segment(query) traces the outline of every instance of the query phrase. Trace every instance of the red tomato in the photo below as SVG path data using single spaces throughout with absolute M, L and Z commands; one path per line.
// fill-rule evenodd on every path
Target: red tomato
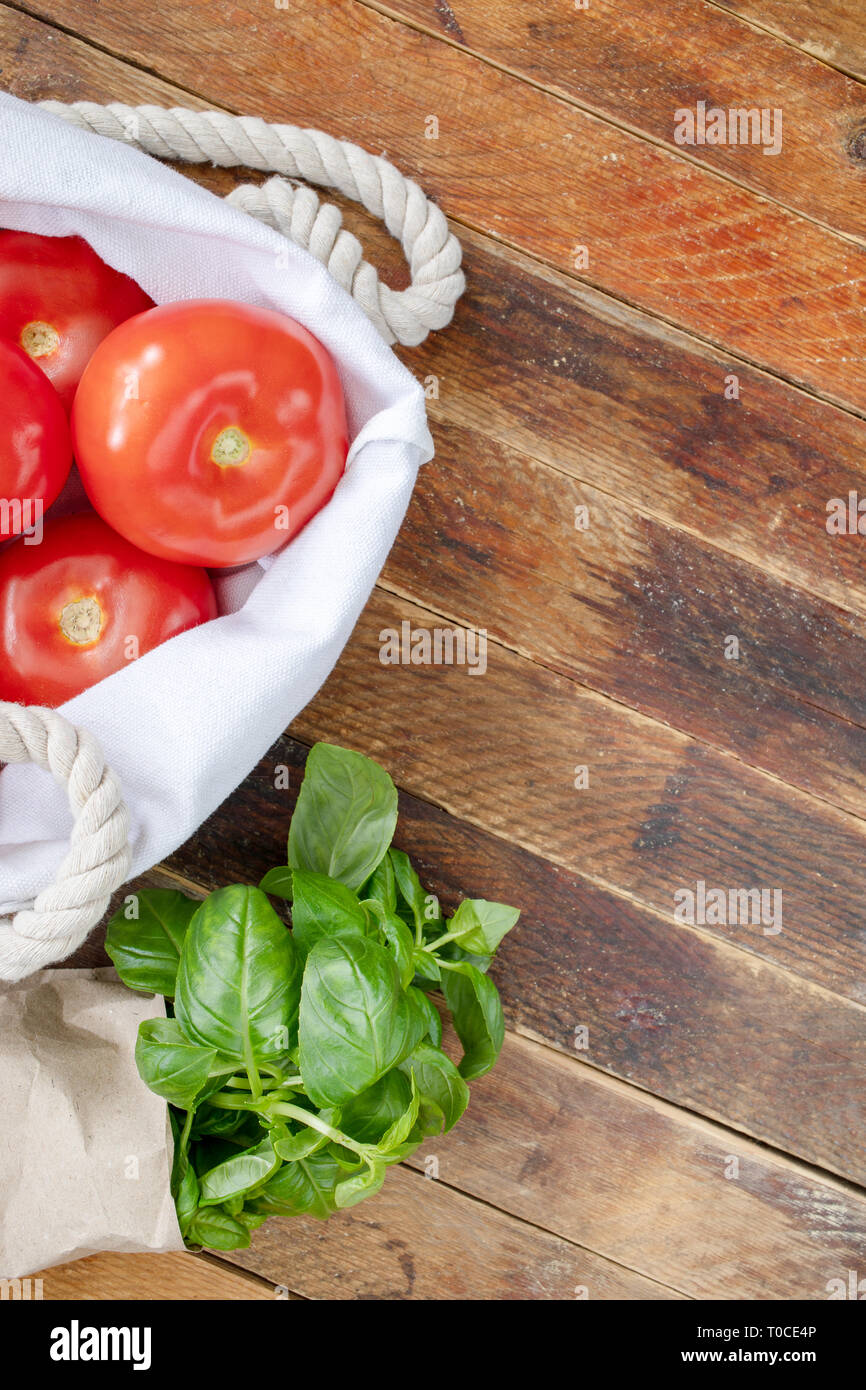
M 213 567 L 226 567 L 255 560 L 291 539 L 329 499 L 345 467 L 348 439 L 344 401 L 334 362 L 318 341 L 302 326 L 276 312 L 225 301 L 189 301 L 160 306 L 121 325 L 100 346 L 84 373 L 74 405 L 73 428 L 77 463 L 92 504 L 108 523 L 141 548 L 161 557 Z
M 70 471 L 72 460 L 72 448 L 67 418 L 56 391 L 22 350 L 0 339 L 0 540 L 41 528 L 42 517 L 60 493 Z
M 58 706 L 171 637 L 217 615 L 216 601 L 210 579 L 204 570 L 177 565 L 144 554 L 113 532 L 96 514 L 83 513 L 47 523 L 41 545 L 29 546 L 21 539 L 0 553 L 0 700 Z
M 153 302 L 132 279 L 106 265 L 81 237 L 51 237 L 2 229 L 0 233 L 0 336 L 17 342 L 47 375 L 69 410 L 80 376 L 98 344 L 122 321 L 151 307 Z

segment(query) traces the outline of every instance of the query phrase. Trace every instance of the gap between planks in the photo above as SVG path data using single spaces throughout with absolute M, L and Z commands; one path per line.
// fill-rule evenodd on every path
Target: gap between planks
M 427 25 L 411 16 L 401 14 L 378 0 L 354 0 L 360 5 L 384 18 L 444 44 L 533 89 L 552 99 L 561 101 L 586 115 L 627 135 L 643 140 L 668 154 L 672 154 L 705 173 L 710 173 L 739 189 L 761 198 L 789 213 L 811 223 L 859 248 L 866 244 L 866 238 L 847 232 L 736 177 L 726 170 L 708 164 L 688 153 L 685 147 L 676 147 L 650 132 L 591 105 L 587 105 L 566 91 L 535 79 L 529 74 Z M 749 23 L 735 12 L 714 4 L 712 7 L 758 32 L 782 41 L 780 36 L 758 25 Z M 788 41 L 784 41 L 786 46 L 798 51 L 804 58 L 829 68 L 834 67 Z M 852 74 L 843 74 L 864 85 L 861 79 Z
M 735 18 L 748 27 L 760 33 L 765 34 L 804 56 L 861 84 L 866 83 L 866 75 L 852 67 L 848 67 L 810 49 L 798 42 L 782 30 L 774 28 L 751 15 L 745 15 L 723 3 L 722 0 L 705 0 L 705 3 L 730 17 Z
M 552 1235 L 575 1249 L 604 1260 L 609 1264 L 626 1272 L 639 1277 L 684 1299 L 693 1300 L 694 1295 L 622 1261 L 607 1253 L 578 1241 L 554 1228 L 515 1214 L 489 1200 L 474 1193 L 470 1193 L 440 1177 L 436 1179 L 438 1185 L 474 1203 L 479 1207 L 497 1213 L 545 1235 Z M 407 1159 L 401 1165 L 415 1180 L 424 1182 L 429 1180 Z M 515 1039 L 519 1034 L 511 1034 Z
M 710 356 L 703 341 L 673 325 L 668 325 L 639 309 L 635 311 L 642 321 L 636 324 L 634 312 L 621 313 L 622 301 L 570 277 L 560 270 L 487 234 L 470 229 L 467 245 L 566 294 L 593 319 L 613 329 L 630 331 L 705 360 Z M 726 546 L 718 538 L 704 534 L 680 518 L 663 514 L 644 502 L 638 504 L 605 487 L 602 480 L 591 480 L 578 471 L 560 466 L 551 458 L 531 451 L 525 443 L 516 446 L 502 435 L 486 434 L 488 438 L 523 456 L 549 472 L 586 487 L 620 505 L 625 501 L 638 517 L 651 520 L 670 531 L 691 537 L 702 546 L 747 566 L 756 573 L 769 575 L 794 592 L 803 594 L 858 617 L 864 616 L 864 608 L 855 602 L 845 603 L 838 593 L 825 592 L 796 578 L 770 561 L 760 561 L 742 550 Z M 461 411 L 447 410 L 434 400 L 427 408 L 433 422 L 475 429 L 473 425 L 465 425 Z M 785 382 L 785 388 L 811 401 L 817 401 L 823 411 L 838 410 L 859 419 L 857 414 L 814 395 L 798 384 Z M 770 383 L 779 383 L 782 379 L 761 366 L 744 362 L 755 375 Z M 724 353 L 731 361 L 742 362 L 735 354 Z M 411 370 L 412 363 L 410 359 L 403 363 Z M 769 556 L 772 548 L 767 547 L 764 553 Z
M 823 404 L 832 406 L 860 419 L 866 419 L 866 411 L 846 401 L 835 399 L 780 370 L 771 370 L 755 358 L 731 349 L 720 339 L 695 333 L 659 311 L 647 307 L 623 293 L 616 293 L 592 280 L 561 267 L 504 236 L 452 215 L 448 220 L 453 226 L 473 232 L 560 274 L 566 281 L 586 287 L 614 302 L 687 336 L 694 342 L 724 353 L 732 362 L 739 362 L 778 380 Z M 114 61 L 120 66 L 152 78 L 179 96 L 196 100 L 204 107 L 236 115 L 249 114 L 242 109 L 213 99 L 195 87 L 187 86 L 163 75 L 157 68 L 130 57 L 17 0 L 0 0 L 2 7 L 63 34 L 77 43 Z M 660 150 L 674 158 L 747 193 L 756 199 L 782 209 L 789 215 L 817 227 L 855 249 L 862 249 L 862 243 L 783 203 L 693 159 L 689 159 L 649 135 L 618 124 L 557 93 L 512 73 L 510 69 L 500 69 L 547 97 Z M 412 24 L 363 0 L 355 0 L 363 7 L 383 18 L 430 38 L 435 38 L 462 53 L 493 68 L 497 65 L 440 34 Z
M 759 764 L 749 762 L 732 750 L 689 731 L 655 714 L 649 714 L 628 703 L 621 697 L 611 694 L 540 657 L 532 654 L 503 635 L 493 635 L 488 631 L 487 640 L 494 646 L 509 652 L 558 678 L 566 680 L 591 697 L 620 710 L 625 714 L 669 730 L 681 737 L 706 748 L 799 796 L 818 803 L 856 822 L 866 825 L 866 816 L 839 805 L 818 793 L 789 782 Z M 420 609 L 425 616 L 442 619 L 456 625 L 470 628 L 475 625 L 439 607 L 431 607 L 429 602 L 402 589 L 391 581 L 380 579 L 375 587 L 380 591 Z M 866 725 L 834 712 L 800 695 L 800 702 L 853 728 L 866 729 Z
M 214 1251 L 203 1249 L 197 1252 L 190 1252 L 198 1259 L 218 1269 L 222 1273 L 240 1273 L 242 1277 L 254 1284 L 268 1289 L 273 1296 L 274 1286 L 272 1282 L 255 1271 L 247 1269 L 243 1266 L 230 1262 Z M 308 1301 L 305 1295 L 284 1285 L 287 1289 L 288 1301 Z

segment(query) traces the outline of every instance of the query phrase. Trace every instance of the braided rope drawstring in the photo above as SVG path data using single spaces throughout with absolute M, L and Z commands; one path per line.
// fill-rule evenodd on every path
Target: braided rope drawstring
M 80 128 L 132 145 L 163 159 L 256 169 L 284 176 L 269 179 L 263 186 L 241 185 L 228 196 L 228 201 L 264 221 L 315 256 L 363 308 L 387 342 L 419 345 L 431 331 L 446 327 L 465 288 L 460 243 L 448 227 L 445 216 L 416 183 L 399 172 L 389 161 L 323 132 L 219 112 L 84 102 L 68 104 L 46 100 L 41 106 Z M 331 204 L 321 204 L 314 190 L 287 182 L 288 177 L 330 188 L 363 205 L 399 241 L 410 268 L 411 284 L 400 292 L 382 283 L 353 235 L 341 227 L 341 212 Z

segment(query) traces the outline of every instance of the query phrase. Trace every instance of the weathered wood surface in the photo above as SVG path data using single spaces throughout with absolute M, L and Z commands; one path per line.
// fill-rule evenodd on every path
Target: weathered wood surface
M 602 492 L 610 499 L 711 545 L 846 608 L 866 609 L 862 537 L 827 533 L 827 502 L 852 490 L 866 496 L 866 424 L 751 368 L 741 367 L 689 338 L 486 239 L 464 234 L 469 285 L 450 333 L 436 336 L 404 358 L 423 381 L 435 377 L 440 398 L 429 403 L 436 419 L 469 427 Z M 738 401 L 725 398 L 725 383 L 731 372 L 737 377 Z M 575 537 L 569 534 L 568 556 L 576 552 Z
M 431 402 L 438 460 L 424 472 L 405 527 L 360 627 L 331 681 L 292 732 L 342 742 L 379 757 L 403 787 L 399 841 L 449 907 L 465 893 L 520 903 L 523 919 L 496 968 L 511 1031 L 499 1066 L 453 1135 L 433 1142 L 440 1180 L 399 1171 L 381 1196 L 327 1224 L 273 1223 L 237 1255 L 241 1275 L 199 1260 L 149 1297 L 274 1297 L 274 1285 L 308 1298 L 826 1298 L 827 1282 L 866 1260 L 864 1180 L 863 729 L 860 677 L 866 598 L 859 536 L 828 537 L 828 498 L 863 492 L 862 89 L 827 64 L 862 73 L 854 0 L 815 10 L 798 0 L 680 1 L 650 13 L 633 0 L 591 6 L 493 5 L 488 0 L 260 4 L 192 3 L 160 13 L 109 0 L 0 5 L 0 83 L 28 98 L 116 99 L 252 111 L 319 127 L 389 153 L 445 206 L 465 242 L 469 290 L 448 333 L 402 355 L 439 393 Z M 282 857 L 303 744 L 286 737 L 190 843 L 147 878 L 197 893 L 235 878 L 253 881 Z M 719 104 L 783 105 L 785 151 L 674 146 L 671 109 L 706 97 Z M 405 620 L 425 626 L 467 623 L 490 630 L 484 678 L 460 668 L 382 666 L 378 633 Z M 673 920 L 673 892 L 703 880 L 783 890 L 784 926 L 779 935 Z M 72 1296 L 135 1297 L 140 1257 L 108 1257 L 111 1266 L 74 1266 L 90 1293 Z M 349 215 L 372 257 L 398 282 L 399 254 L 378 229 Z M 221 1268 L 254 1292 L 207 1293 Z M 236 174 L 204 169 L 194 175 L 219 193 Z M 293 769 L 289 792 L 274 788 L 274 764 Z M 104 960 L 98 933 L 77 963 Z M 724 660 L 723 638 L 738 635 L 739 662 Z M 588 506 L 589 530 L 575 530 L 575 506 Z M 739 377 L 739 400 L 725 399 L 726 376 Z M 574 788 L 575 766 L 586 764 L 590 785 Z M 576 244 L 589 247 L 589 266 L 574 265 Z
M 521 1221 L 404 1166 L 390 1172 L 383 1190 L 373 1199 L 321 1223 L 308 1218 L 268 1222 L 254 1234 L 251 1248 L 229 1254 L 229 1261 L 277 1283 L 289 1269 L 292 1287 L 304 1297 L 322 1299 L 514 1301 L 579 1299 L 654 1300 L 684 1297 L 678 1292 L 578 1245 Z
M 627 1087 L 601 1078 L 526 1039 L 509 1039 L 496 1070 L 478 1083 L 464 1124 L 414 1157 L 413 1166 L 421 1168 L 429 1154 L 438 1157 L 440 1180 L 488 1200 L 538 1225 L 550 1228 L 695 1298 L 818 1299 L 827 1297 L 827 1281 L 862 1265 L 866 1252 L 866 1202 L 860 1193 Z
M 863 193 L 866 155 L 856 138 L 866 123 L 866 92 L 859 83 L 814 58 L 797 52 L 714 4 L 691 0 L 666 0 L 665 5 L 649 7 L 640 0 L 591 0 L 585 8 L 571 3 L 552 5 L 544 0 L 505 6 L 496 0 L 402 0 L 367 0 L 371 7 L 408 20 L 613 122 L 641 133 L 781 203 L 859 239 L 864 238 Z M 777 153 L 764 155 L 762 144 L 738 143 L 725 122 L 723 143 L 677 144 L 675 112 L 694 108 L 700 99 L 710 108 L 780 112 L 765 133 L 780 136 Z M 860 9 L 859 34 L 862 42 L 866 26 Z M 779 8 L 790 12 L 790 0 L 780 0 Z M 826 8 L 809 4 L 810 14 Z
M 579 683 L 664 722 L 853 814 L 866 817 L 866 697 L 860 676 L 866 665 L 866 620 L 707 545 L 701 537 L 665 525 L 611 496 L 469 428 L 439 423 L 436 465 L 422 470 L 414 503 L 383 574 L 383 585 L 461 624 L 486 630 L 490 638 Z M 447 417 L 451 406 L 437 404 L 434 414 Z
M 825 62 L 862 78 L 866 78 L 866 25 L 860 0 L 821 0 L 820 5 L 811 0 L 717 0 L 721 8 L 733 12 L 774 33 L 785 37 L 794 44 Z
M 863 823 L 666 727 L 611 702 L 500 646 L 489 647 L 487 674 L 475 678 L 466 667 L 381 665 L 380 634 L 405 622 L 429 630 L 439 621 L 436 615 L 380 591 L 373 596 L 340 663 L 324 688 L 293 726 L 302 741 L 362 742 L 369 753 L 387 762 L 400 785 L 456 815 L 673 917 L 675 892 L 702 880 L 709 886 L 754 886 L 782 891 L 785 927 L 778 933 L 706 925 L 707 932 L 735 941 L 740 949 L 788 967 L 817 983 L 864 1003 L 862 909 L 866 831 Z M 575 769 L 588 767 L 589 786 L 575 789 Z M 395 746 L 394 731 L 402 723 L 406 733 Z M 443 751 L 460 748 L 457 760 Z
M 274 1300 L 275 1288 L 264 1281 L 205 1255 L 199 1256 L 185 1253 L 130 1255 L 103 1253 L 68 1264 L 52 1267 L 30 1277 L 42 1281 L 41 1295 L 47 1301 L 77 1301 L 136 1300 L 147 1301 L 188 1300 L 251 1301 Z
M 325 13 L 317 0 L 293 0 L 289 9 L 264 8 L 254 0 L 194 0 L 164 11 L 157 27 L 148 11 L 114 0 L 83 9 L 77 0 L 30 0 L 26 7 L 200 95 L 204 86 L 218 103 L 273 119 L 320 127 L 386 154 L 411 170 L 459 221 L 523 248 L 623 299 L 846 405 L 866 411 L 862 339 L 866 250 L 849 240 L 635 134 L 623 130 L 458 49 L 351 0 L 330 0 Z M 583 246 L 589 251 L 589 267 L 576 270 Z M 430 138 L 430 116 L 438 120 L 437 138 Z

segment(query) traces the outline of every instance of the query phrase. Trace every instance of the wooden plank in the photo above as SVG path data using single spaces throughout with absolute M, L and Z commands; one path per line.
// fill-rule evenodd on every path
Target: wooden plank
M 624 132 L 451 46 L 348 0 L 333 0 L 325 26 L 315 0 L 297 0 L 288 11 L 267 12 L 227 0 L 197 0 L 165 14 L 159 27 L 118 0 L 84 10 L 73 0 L 34 1 L 26 7 L 218 103 L 237 90 L 237 53 L 244 54 L 242 105 L 269 119 L 319 126 L 393 157 L 457 218 L 574 274 L 585 245 L 590 265 L 580 273 L 593 284 L 849 407 L 866 410 L 862 317 L 866 253 L 862 248 L 648 141 Z M 438 139 L 429 139 L 431 114 L 438 122 Z
M 274 1300 L 276 1290 L 263 1281 L 240 1271 L 231 1264 L 211 1257 L 179 1252 L 167 1254 L 128 1254 L 102 1253 L 71 1263 L 49 1268 L 31 1277 L 42 1281 L 42 1297 L 47 1301 L 96 1301 L 123 1300 L 164 1301 L 168 1300 L 197 1301 L 220 1300 L 243 1301 Z
M 380 633 L 401 629 L 402 622 L 430 631 L 441 623 L 433 613 L 376 592 L 331 679 L 292 727 L 302 742 L 320 738 L 357 747 L 387 763 L 397 784 L 463 818 L 672 917 L 677 893 L 699 882 L 724 889 L 757 887 L 782 893 L 784 928 L 775 935 L 758 928 L 706 925 L 706 930 L 849 997 L 864 1001 L 862 907 L 866 826 L 683 735 L 614 704 L 498 646 L 488 650 L 488 672 L 478 679 L 460 665 L 382 665 Z M 589 768 L 589 787 L 575 790 L 575 768 Z
M 486 629 L 493 638 L 539 662 L 851 812 L 866 818 L 866 795 L 861 770 L 866 762 L 866 700 L 859 675 L 866 665 L 866 619 L 845 612 L 718 551 L 697 536 L 664 526 L 610 496 L 462 426 L 440 424 L 436 431 L 437 459 L 421 475 L 408 516 L 383 574 L 385 586 L 465 625 Z M 586 510 L 587 529 L 575 530 L 581 507 Z
M 410 1161 L 419 1168 L 431 1155 L 438 1160 L 439 1180 L 505 1207 L 699 1299 L 827 1299 L 829 1280 L 862 1268 L 866 1257 L 866 1199 L 864 1195 L 621 1085 L 605 1079 L 529 1041 L 509 1036 L 496 1070 L 473 1085 L 473 1099 L 460 1124 L 448 1135 L 432 1141 Z
M 410 21 L 619 125 L 643 133 L 752 189 L 858 239 L 863 239 L 862 190 L 864 163 L 854 137 L 866 123 L 866 90 L 857 82 L 704 0 L 670 0 L 662 7 L 647 6 L 639 0 L 593 0 L 587 7 L 553 6 L 543 0 L 504 4 L 499 0 L 454 0 L 446 7 L 436 0 L 366 0 L 373 8 Z M 675 140 L 677 110 L 694 110 L 699 99 L 714 108 L 780 112 L 765 134 L 779 137 L 777 153 L 765 155 L 762 144 L 738 143 L 725 126 L 725 143 L 680 145 Z
M 251 1248 L 228 1255 L 235 1264 L 277 1284 L 291 1278 L 292 1287 L 310 1299 L 407 1301 L 428 1300 L 500 1301 L 593 1299 L 664 1300 L 681 1296 L 673 1290 L 548 1232 L 539 1230 L 403 1167 L 391 1171 L 380 1194 L 321 1223 L 308 1218 L 269 1221 L 253 1234 Z
M 425 884 L 451 910 L 464 895 L 519 904 L 523 916 L 494 969 L 510 1024 L 574 1055 L 576 1028 L 588 1029 L 588 1043 L 578 1054 L 583 1061 L 854 1180 L 866 1180 L 866 1167 L 858 1137 L 862 1122 L 866 1043 L 863 1008 L 812 986 L 786 970 L 747 958 L 735 943 L 707 939 L 699 929 L 672 923 L 520 848 L 445 814 L 425 801 L 402 794 L 397 840 L 417 864 Z M 166 865 L 180 887 L 199 883 L 209 890 L 233 879 L 256 881 L 284 857 L 286 828 L 300 783 L 306 749 L 288 738 L 280 740 L 238 791 Z M 804 1039 L 809 1039 L 809 1081 L 802 1076 Z
M 702 347 L 690 339 L 483 238 L 464 233 L 468 286 L 453 327 L 402 356 L 414 372 L 440 395 L 429 402 L 434 418 L 467 426 L 595 488 L 617 502 L 693 535 L 845 608 L 866 611 L 862 536 L 828 534 L 826 504 L 833 497 L 866 496 L 866 426 L 862 421 Z M 725 399 L 725 380 L 735 372 L 740 399 Z M 519 552 L 522 523 L 507 535 L 507 546 Z M 469 456 L 464 465 L 474 487 L 476 471 Z
M 818 6 L 811 0 L 715 0 L 721 8 L 737 14 L 768 30 L 783 36 L 816 57 L 862 79 L 866 79 L 866 31 L 861 0 L 822 0 Z

